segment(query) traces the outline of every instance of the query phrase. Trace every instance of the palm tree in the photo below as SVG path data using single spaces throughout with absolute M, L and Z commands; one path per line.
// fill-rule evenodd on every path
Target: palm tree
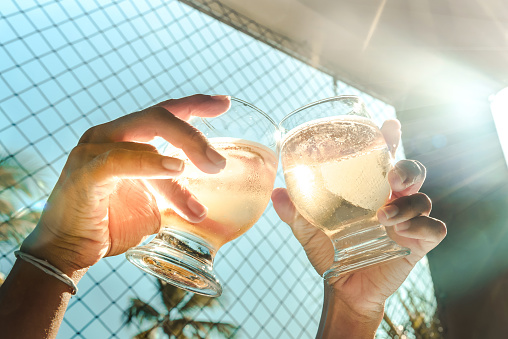
M 11 195 L 15 193 L 32 197 L 34 192 L 33 187 L 29 186 L 26 181 L 21 181 L 22 178 L 27 176 L 27 171 L 15 161 L 11 155 L 0 160 L 0 242 L 9 242 L 14 240 L 19 244 L 24 238 L 35 226 L 41 214 L 39 211 L 34 211 L 27 207 L 17 208 L 13 205 Z M 36 179 L 38 185 L 43 187 L 44 185 L 41 180 Z
M 437 311 L 433 311 L 431 303 L 419 292 L 415 290 L 409 292 L 405 300 L 403 300 L 399 292 L 397 294 L 400 302 L 408 316 L 409 320 L 397 327 L 385 312 L 384 318 L 386 334 L 391 338 L 408 338 L 407 334 L 411 334 L 418 339 L 443 339 L 443 329 Z M 428 312 L 434 312 L 429 316 Z
M 213 308 L 219 305 L 217 298 L 212 298 L 201 295 L 190 293 L 163 281 L 158 280 L 158 284 L 161 298 L 165 308 L 162 312 L 136 297 L 131 299 L 130 307 L 125 312 L 126 318 L 126 322 L 131 324 L 135 321 L 140 325 L 145 321 L 151 322 L 148 330 L 143 331 L 134 336 L 134 339 L 150 339 L 155 337 L 157 329 L 161 329 L 169 338 L 188 339 L 199 339 L 208 338 L 211 333 L 214 332 L 225 337 L 230 338 L 234 336 L 238 327 L 228 323 L 200 321 L 191 318 L 190 316 L 193 311 L 203 308 Z

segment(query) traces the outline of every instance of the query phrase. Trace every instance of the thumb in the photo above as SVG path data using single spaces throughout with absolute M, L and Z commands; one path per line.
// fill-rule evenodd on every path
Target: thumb
M 400 142 L 401 134 L 401 125 L 399 121 L 395 119 L 386 120 L 380 129 L 384 137 L 390 151 L 390 152 L 394 158 L 395 154 Z
M 310 228 L 314 230 L 319 230 L 310 224 L 297 210 L 295 206 L 291 200 L 287 191 L 285 188 L 276 188 L 272 193 L 271 199 L 275 210 L 281 220 L 290 226 L 293 232 L 298 239 L 301 236 L 300 231 L 310 226 Z
M 273 190 L 271 198 L 273 203 L 274 208 L 281 220 L 291 226 L 297 217 L 298 213 L 287 192 L 286 188 L 277 188 Z

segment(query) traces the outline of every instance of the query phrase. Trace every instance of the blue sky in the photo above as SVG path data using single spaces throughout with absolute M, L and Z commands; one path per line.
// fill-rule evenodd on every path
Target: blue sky
M 393 108 L 339 81 L 335 94 L 332 78 L 177 1 L 28 1 L 3 0 L 0 4 L 0 150 L 4 155 L 14 155 L 47 183 L 36 198 L 16 197 L 18 206 L 33 205 L 38 201 L 44 201 L 56 181 L 69 152 L 86 129 L 165 99 L 200 93 L 232 95 L 252 103 L 278 121 L 286 114 L 307 103 L 337 94 L 358 94 L 363 97 L 378 123 L 396 115 Z M 212 312 L 198 312 L 197 318 L 227 321 L 243 326 L 239 338 L 272 338 L 312 337 L 315 333 L 320 314 L 322 291 L 321 280 L 313 270 L 288 227 L 280 222 L 270 205 L 261 220 L 245 235 L 221 248 L 216 259 L 216 271 L 225 288 L 219 310 Z M 110 336 L 124 338 L 135 333 L 136 329 L 123 327 L 121 316 L 131 296 L 157 301 L 153 279 L 127 262 L 123 255 L 105 260 L 93 267 L 79 285 L 80 293 L 72 300 L 58 338 L 102 338 Z M 0 249 L 0 271 L 7 272 L 12 264 L 12 247 Z M 284 186 L 280 171 L 275 186 Z M 423 265 L 420 273 L 427 274 Z

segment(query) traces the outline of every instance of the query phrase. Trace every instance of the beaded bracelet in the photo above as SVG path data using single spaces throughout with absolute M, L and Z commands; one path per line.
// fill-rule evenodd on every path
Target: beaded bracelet
M 52 265 L 48 262 L 44 260 L 39 259 L 31 255 L 24 253 L 20 251 L 15 251 L 14 253 L 15 257 L 23 260 L 30 263 L 36 267 L 40 269 L 46 273 L 56 278 L 67 285 L 72 288 L 71 294 L 74 295 L 77 293 L 78 289 L 76 285 L 72 279 L 64 273 L 57 268 Z

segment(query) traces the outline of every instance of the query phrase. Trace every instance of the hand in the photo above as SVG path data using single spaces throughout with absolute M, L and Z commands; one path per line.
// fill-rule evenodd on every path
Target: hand
M 345 308 L 350 316 L 355 316 L 368 322 L 369 317 L 379 319 L 379 314 L 383 312 L 385 300 L 401 285 L 416 263 L 427 253 L 436 246 L 446 236 L 446 227 L 444 223 L 429 216 L 431 209 L 431 200 L 424 194 L 418 192 L 425 179 L 425 168 L 417 161 L 404 160 L 397 163 L 387 176 L 393 192 L 390 201 L 377 212 L 377 216 L 380 222 L 387 227 L 387 231 L 390 237 L 400 245 L 411 249 L 411 254 L 401 259 L 355 272 L 348 275 L 332 279 L 328 282 L 333 289 L 333 298 Z M 285 189 L 279 188 L 274 190 L 272 197 L 274 207 L 280 218 L 290 226 L 294 234 L 304 248 L 307 256 L 319 275 L 323 274 L 332 264 L 334 257 L 334 251 L 330 239 L 320 230 L 312 225 L 299 214 L 290 199 Z M 393 154 L 395 153 L 400 137 L 400 123 L 395 120 L 388 120 L 383 126 L 381 130 Z
M 175 146 L 182 149 L 193 163 L 205 173 L 218 173 L 225 165 L 225 159 L 210 146 L 203 134 L 186 122 L 191 116 L 210 117 L 219 115 L 229 109 L 230 99 L 225 96 L 194 95 L 189 97 L 162 102 L 149 108 L 91 128 L 81 138 L 78 144 L 71 152 L 59 179 L 49 198 L 38 225 L 22 244 L 21 250 L 48 261 L 65 272 L 70 272 L 91 266 L 103 257 L 117 255 L 138 244 L 148 235 L 158 232 L 160 228 L 160 215 L 154 198 L 147 190 L 140 178 L 173 178 L 183 171 L 183 162 L 179 159 L 163 156 L 151 145 L 144 143 L 159 135 Z M 200 204 L 190 192 L 173 182 L 171 188 L 173 205 L 180 215 L 192 222 L 202 221 L 206 216 L 206 207 Z

